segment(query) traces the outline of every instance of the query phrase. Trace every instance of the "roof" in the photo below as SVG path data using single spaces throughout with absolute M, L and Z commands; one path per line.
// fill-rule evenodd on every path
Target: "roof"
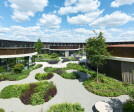
M 120 44 L 118 45 L 107 45 L 107 47 L 134 47 L 134 44 Z

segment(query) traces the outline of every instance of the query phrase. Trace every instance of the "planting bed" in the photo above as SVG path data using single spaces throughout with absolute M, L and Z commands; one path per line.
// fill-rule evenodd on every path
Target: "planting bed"
M 37 73 L 35 77 L 35 79 L 40 80 L 38 81 L 44 80 L 51 79 L 54 75 L 55 74 L 48 72 L 50 73 Z
M 49 110 L 46 111 L 49 112 L 86 112 L 84 111 L 85 109 L 81 107 L 81 105 L 77 103 L 73 104 L 65 103 L 61 103 L 63 104 L 56 104 L 51 106 Z
M 54 86 L 52 82 L 42 81 L 40 82 L 29 84 L 22 84 L 12 85 L 8 86 L 3 89 L 2 90 L 0 93 L 0 98 L 7 99 L 16 97 L 14 98 L 20 98 L 20 99 L 23 103 L 27 105 L 29 104 L 33 105 L 37 105 L 42 104 L 49 101 L 50 99 L 56 95 L 57 91 L 55 84 Z
M 20 73 L 17 74 L 13 73 L 5 73 L 7 72 L 0 74 L 0 81 L 4 81 L 7 80 L 12 81 L 21 80 L 27 78 L 30 72 L 43 66 L 41 65 L 43 64 L 37 64 L 37 65 L 30 68 L 26 70 L 24 70 Z
M 122 95 L 128 95 L 132 97 L 133 97 L 134 93 L 133 95 L 134 91 L 134 84 L 127 84 L 116 80 L 112 78 L 108 77 L 103 74 L 99 74 L 99 83 L 96 82 L 96 77 L 93 77 L 83 82 L 83 84 L 87 90 L 97 95 L 109 97 L 114 97 Z

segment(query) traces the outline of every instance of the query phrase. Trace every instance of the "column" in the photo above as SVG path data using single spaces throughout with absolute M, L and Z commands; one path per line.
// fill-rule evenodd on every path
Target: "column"
M 69 57 L 69 51 L 65 51 L 65 57 Z

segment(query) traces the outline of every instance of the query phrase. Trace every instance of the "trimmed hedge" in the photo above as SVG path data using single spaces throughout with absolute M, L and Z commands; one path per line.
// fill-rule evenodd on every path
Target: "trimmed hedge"
M 49 110 L 46 111 L 49 112 L 86 112 L 84 111 L 85 109 L 81 107 L 81 105 L 77 103 L 73 104 L 65 103 L 61 103 L 63 104 L 56 104 L 51 106 Z
M 129 100 L 123 104 L 123 111 L 126 112 L 134 112 L 134 100 Z
M 43 82 L 39 82 L 30 84 L 22 84 L 10 85 L 8 86 L 3 89 L 2 90 L 0 93 L 0 98 L 7 99 L 16 97 L 14 98 L 20 98 L 20 99 L 23 103 L 27 105 L 27 104 L 36 105 L 42 104 L 48 101 L 53 97 L 56 95 L 57 91 L 55 84 L 54 86 L 52 82 L 42 81 Z

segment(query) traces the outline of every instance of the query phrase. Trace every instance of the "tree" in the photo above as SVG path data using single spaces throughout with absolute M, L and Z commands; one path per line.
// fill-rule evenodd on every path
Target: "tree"
M 39 55 L 40 53 L 41 55 L 41 49 L 43 48 L 43 44 L 39 38 L 38 41 L 34 44 L 35 48 Z
M 98 70 L 99 66 L 105 64 L 107 58 L 108 59 L 110 55 L 110 54 L 107 50 L 107 46 L 105 42 L 105 38 L 103 37 L 103 33 L 101 32 L 100 31 L 99 36 L 90 38 L 87 40 L 86 47 L 85 45 L 87 59 L 89 60 L 91 64 L 97 68 L 97 82 L 99 82 L 98 79 Z

